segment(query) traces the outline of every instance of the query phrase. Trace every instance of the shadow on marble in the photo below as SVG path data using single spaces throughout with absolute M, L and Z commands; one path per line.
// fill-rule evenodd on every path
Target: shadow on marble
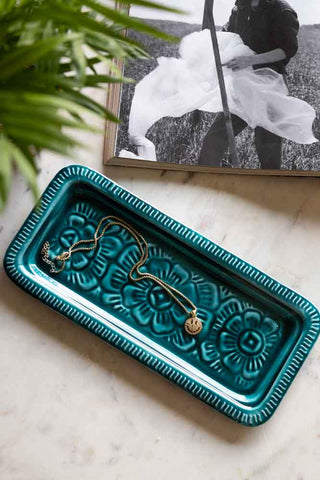
M 111 347 L 103 341 L 74 324 L 69 320 L 53 311 L 38 301 L 27 295 L 13 284 L 6 276 L 3 270 L 0 275 L 1 288 L 0 301 L 19 321 L 28 322 L 45 337 L 51 337 L 55 340 L 82 357 L 95 364 L 108 373 L 112 374 L 139 391 L 142 395 L 149 396 L 153 401 L 172 411 L 178 416 L 183 417 L 194 426 L 194 430 L 201 429 L 219 438 L 227 444 L 233 445 L 240 444 L 246 444 L 254 442 L 263 426 L 254 428 L 246 427 L 236 423 L 219 413 L 161 377 L 155 374 L 146 367 L 117 350 Z
M 255 175 L 207 174 L 179 171 L 170 171 L 134 168 L 112 167 L 104 167 L 103 174 L 119 183 L 130 180 L 132 186 L 131 190 L 134 194 L 134 181 L 142 182 L 180 184 L 196 189 L 213 190 L 217 193 L 222 192 L 238 197 L 245 201 L 258 205 L 266 209 L 291 217 L 299 216 L 301 212 L 312 221 L 318 222 L 320 217 L 320 178 L 312 177 L 264 176 Z

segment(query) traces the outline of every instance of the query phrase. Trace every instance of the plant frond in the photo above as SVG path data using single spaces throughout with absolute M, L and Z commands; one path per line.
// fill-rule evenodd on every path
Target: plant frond
M 98 128 L 92 127 L 84 119 L 91 115 L 118 123 L 120 119 L 86 94 L 85 87 L 104 88 L 113 83 L 129 83 L 133 80 L 124 78 L 119 64 L 128 59 L 149 59 L 142 46 L 126 34 L 127 28 L 168 41 L 174 42 L 175 38 L 160 31 L 144 21 L 127 14 L 126 8 L 116 10 L 102 0 L 0 0 L 0 209 L 6 204 L 15 167 L 21 172 L 36 199 L 38 193 L 36 181 L 37 173 L 36 162 L 38 154 L 43 149 L 71 156 L 73 148 L 81 145 L 71 133 L 77 130 L 100 132 Z M 176 9 L 146 0 L 122 0 L 123 6 L 133 5 L 178 13 Z M 104 64 L 104 73 L 97 68 L 100 64 Z

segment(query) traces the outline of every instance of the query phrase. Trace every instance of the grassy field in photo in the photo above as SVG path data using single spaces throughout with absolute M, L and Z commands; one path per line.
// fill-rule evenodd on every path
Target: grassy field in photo
M 203 140 L 213 121 L 214 114 L 201 112 L 194 112 L 179 118 L 171 118 L 167 117 L 160 120 L 149 129 L 147 136 L 156 146 L 157 157 L 158 161 L 191 165 L 196 165 Z M 320 140 L 320 25 L 301 26 L 299 37 L 299 51 L 288 67 L 288 81 L 290 94 L 307 102 L 314 107 L 317 113 L 317 118 L 314 124 L 314 134 Z M 152 57 L 147 60 L 133 61 L 126 63 L 124 70 L 125 76 L 133 78 L 137 82 L 157 66 L 157 58 L 161 56 L 170 57 L 178 57 L 178 44 L 170 44 L 137 34 L 131 36 L 140 42 Z M 284 144 L 282 169 L 289 170 L 320 170 L 320 142 L 310 145 L 302 145 L 285 140 Z M 134 146 L 130 143 L 128 135 L 128 119 L 135 86 L 131 84 L 123 87 L 121 102 L 120 116 L 122 123 L 119 128 L 116 151 L 117 155 L 122 148 L 137 153 Z M 260 167 L 254 144 L 254 131 L 248 127 L 236 139 L 238 152 L 242 168 L 256 169 Z M 181 38 L 188 34 L 199 30 L 201 26 L 182 23 L 156 20 L 148 22 L 162 30 Z M 228 158 L 226 155 L 225 163 L 227 167 Z

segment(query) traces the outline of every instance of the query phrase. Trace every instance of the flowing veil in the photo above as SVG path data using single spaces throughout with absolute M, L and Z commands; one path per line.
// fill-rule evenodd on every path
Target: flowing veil
M 195 110 L 210 112 L 222 111 L 220 92 L 209 30 L 204 30 L 186 36 L 182 39 L 179 49 L 179 58 L 163 57 L 158 58 L 158 66 L 141 80 L 136 86 L 130 112 L 128 133 L 132 142 L 138 149 L 138 156 L 123 149 L 119 156 L 156 161 L 156 152 L 154 144 L 146 138 L 149 128 L 160 119 L 164 117 L 179 117 Z M 303 144 L 309 144 L 319 141 L 313 136 L 312 126 L 317 113 L 307 102 L 290 96 L 282 75 L 268 68 L 253 70 L 252 67 L 238 71 L 223 67 L 230 111 L 243 119 L 253 128 L 260 126 L 281 137 Z M 245 45 L 238 34 L 223 32 L 217 32 L 222 64 L 223 65 L 236 56 L 256 54 Z

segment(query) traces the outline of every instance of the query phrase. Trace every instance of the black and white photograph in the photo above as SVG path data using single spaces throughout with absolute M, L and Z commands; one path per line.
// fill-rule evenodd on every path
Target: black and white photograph
M 183 10 L 182 14 L 151 10 L 143 7 L 131 7 L 130 14 L 143 19 L 157 29 L 178 37 L 178 42 L 168 42 L 137 33 L 127 33 L 142 45 L 149 55 L 148 59 L 128 61 L 123 67 L 123 74 L 136 82 L 122 86 L 119 108 L 120 121 L 115 142 L 115 156 L 125 162 L 131 159 L 166 164 L 168 168 L 178 165 L 182 167 L 231 168 L 295 173 L 320 172 L 320 1 L 315 0 L 170 0 L 170 5 Z

